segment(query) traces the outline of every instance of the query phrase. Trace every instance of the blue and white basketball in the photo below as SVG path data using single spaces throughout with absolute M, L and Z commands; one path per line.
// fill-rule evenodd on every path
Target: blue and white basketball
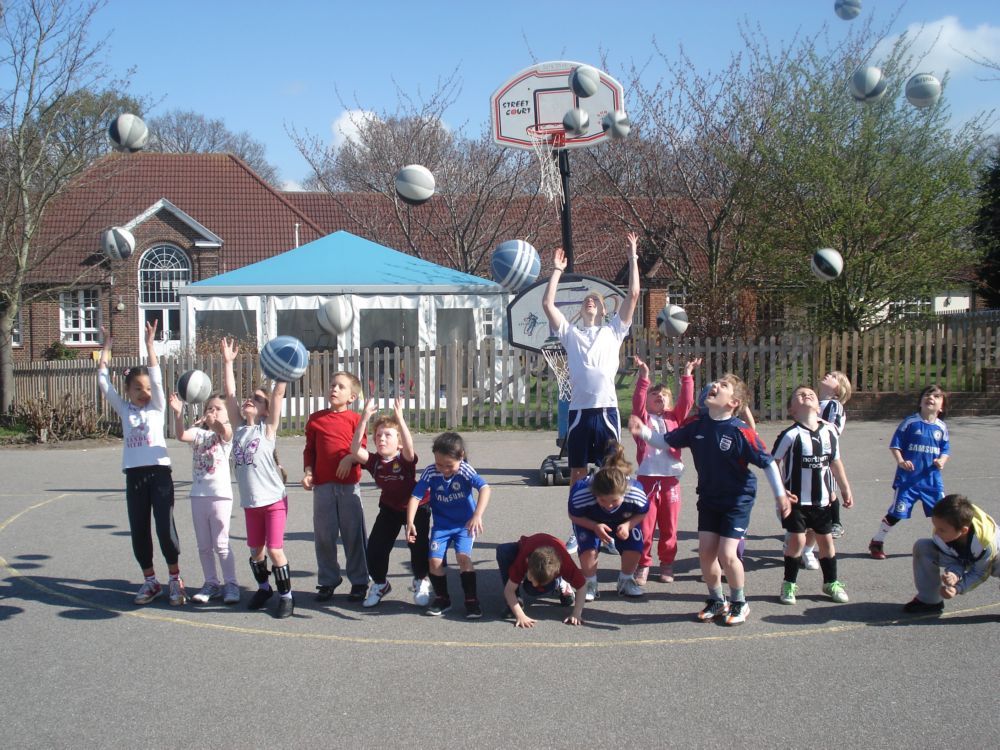
M 858 16 L 861 12 L 862 7 L 861 0 L 836 0 L 834 8 L 837 16 L 844 20 L 851 20 Z
M 883 72 L 878 67 L 870 66 L 861 66 L 854 71 L 849 82 L 849 87 L 852 95 L 857 101 L 869 103 L 879 100 L 886 93 L 887 82 Z
M 260 366 L 265 375 L 272 380 L 283 382 L 292 382 L 302 377 L 308 367 L 309 361 L 309 354 L 302 342 L 291 336 L 284 335 L 270 340 L 263 346 L 260 352 Z
M 212 384 L 208 375 L 201 370 L 193 369 L 183 373 L 178 380 L 176 386 L 176 392 L 181 399 L 189 404 L 199 404 L 204 402 L 210 397 L 212 390 Z
M 511 293 L 516 294 L 534 283 L 539 276 L 541 261 L 538 253 L 532 245 L 522 240 L 509 240 L 501 244 L 494 250 L 491 260 L 491 267 L 493 279 Z

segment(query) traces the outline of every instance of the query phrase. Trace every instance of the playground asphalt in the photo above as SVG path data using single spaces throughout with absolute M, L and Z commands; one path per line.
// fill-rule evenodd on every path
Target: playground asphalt
M 601 556 L 601 598 L 586 608 L 583 627 L 565 626 L 557 602 L 531 607 L 537 627 L 522 631 L 499 619 L 502 603 L 494 556 L 496 545 L 538 531 L 567 535 L 566 486 L 540 486 L 537 469 L 556 444 L 553 432 L 467 432 L 470 460 L 494 489 L 474 555 L 486 618 L 467 622 L 459 605 L 443 618 L 426 617 L 410 602 L 407 554 L 400 541 L 390 563 L 391 594 L 374 610 L 347 602 L 345 585 L 328 605 L 316 604 L 310 494 L 291 484 L 287 546 L 296 594 L 296 616 L 285 621 L 245 609 L 250 583 L 242 511 L 234 509 L 231 537 L 245 600 L 239 605 L 169 607 L 164 597 L 144 608 L 130 603 L 140 579 L 129 543 L 118 442 L 0 450 L 0 672 L 4 676 L 3 746 L 11 748 L 483 747 L 715 747 L 918 748 L 995 745 L 1000 732 L 996 679 L 1000 647 L 1000 601 L 996 578 L 947 604 L 944 617 L 906 617 L 900 607 L 914 595 L 909 554 L 913 540 L 930 532 L 922 513 L 895 528 L 886 542 L 888 561 L 870 560 L 866 546 L 890 500 L 892 463 L 887 447 L 896 422 L 852 422 L 844 435 L 844 457 L 858 507 L 843 514 L 847 533 L 838 543 L 839 570 L 852 601 L 837 605 L 822 596 L 820 571 L 802 571 L 798 605 L 780 605 L 781 535 L 765 480 L 753 515 L 746 555 L 750 620 L 736 629 L 693 620 L 706 595 L 697 570 L 693 466 L 684 477 L 677 582 L 649 584 L 642 601 L 621 600 L 613 593 L 618 558 Z M 950 419 L 952 458 L 944 472 L 947 491 L 964 493 L 999 519 L 997 447 L 1000 417 Z M 172 442 L 183 572 L 190 595 L 202 582 L 187 497 L 191 462 L 188 447 Z M 293 482 L 298 480 L 302 438 L 281 438 L 278 447 Z M 377 493 L 367 477 L 361 488 L 369 525 L 375 517 Z M 415 436 L 422 464 L 429 460 L 432 435 Z M 783 425 L 763 423 L 759 432 L 770 445 Z

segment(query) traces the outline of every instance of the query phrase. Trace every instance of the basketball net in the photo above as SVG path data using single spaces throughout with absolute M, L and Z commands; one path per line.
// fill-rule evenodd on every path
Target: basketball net
M 546 361 L 556 378 L 558 386 L 560 400 L 570 401 L 572 397 L 572 384 L 570 380 L 566 352 L 559 338 L 551 335 L 541 346 L 541 351 Z
M 532 148 L 540 164 L 541 178 L 539 190 L 549 202 L 557 202 L 560 208 L 564 202 L 564 196 L 561 177 L 558 164 L 558 155 L 557 150 L 565 147 L 565 129 L 562 123 L 540 123 L 536 125 L 527 126 L 526 131 L 531 142 Z

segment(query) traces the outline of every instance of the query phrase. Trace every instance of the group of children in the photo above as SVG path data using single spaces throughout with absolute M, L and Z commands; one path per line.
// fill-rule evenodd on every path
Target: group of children
M 599 598 L 596 570 L 602 542 L 621 555 L 617 592 L 626 597 L 641 596 L 650 577 L 668 584 L 674 577 L 683 447 L 690 449 L 697 473 L 699 563 L 709 597 L 696 619 L 738 625 L 748 617 L 741 549 L 757 493 L 750 463 L 764 470 L 786 535 L 781 603 L 795 604 L 799 567 L 809 567 L 805 551 L 815 545 L 825 594 L 838 603 L 849 599 L 838 577 L 834 540 L 842 531 L 838 507 L 851 508 L 854 500 L 840 454 L 844 404 L 851 392 L 844 373 L 829 372 L 817 388 L 797 386 L 786 405 L 794 423 L 780 433 L 770 453 L 753 427 L 738 417 L 749 403 L 747 385 L 730 373 L 710 384 L 695 416 L 687 417 L 693 405 L 693 360 L 685 367 L 675 408 L 669 388 L 650 384 L 648 365 L 637 358 L 638 374 L 629 429 L 637 442 L 637 475 L 618 442 L 595 474 L 578 479 L 569 490 L 568 513 L 578 545 L 579 567 L 556 537 L 538 533 L 496 548 L 508 617 L 520 628 L 535 625 L 523 607 L 536 597 L 552 593 L 573 610 L 564 622 L 581 625 L 584 604 Z M 283 550 L 288 501 L 275 443 L 286 383 L 256 389 L 241 404 L 236 400 L 233 364 L 239 348 L 226 338 L 219 344 L 224 363 L 224 393 L 207 399 L 201 419 L 185 427 L 182 401 L 174 394 L 165 400 L 154 344 L 156 324 L 146 326 L 148 365 L 126 372 L 124 398 L 115 391 L 108 375 L 112 339 L 106 336 L 98 365 L 100 388 L 123 422 L 127 506 L 134 553 L 145 577 L 134 602 L 147 605 L 163 593 L 153 567 L 152 520 L 168 570 L 168 602 L 178 607 L 188 600 L 179 567 L 179 544 L 173 518 L 174 490 L 163 430 L 167 404 L 174 412 L 175 434 L 193 447 L 192 516 L 205 582 L 193 601 L 235 604 L 241 600 L 228 533 L 233 499 L 229 467 L 232 456 L 250 551 L 250 567 L 258 586 L 247 607 L 262 610 L 278 589 L 277 618 L 294 614 L 289 564 Z M 404 526 L 409 549 L 414 603 L 438 617 L 451 609 L 445 562 L 448 548 L 454 547 L 467 618 L 482 618 L 472 553 L 490 497 L 490 487 L 468 462 L 462 436 L 446 431 L 432 445 L 434 461 L 417 476 L 418 460 L 400 401 L 374 421 L 374 451 L 368 451 L 368 425 L 379 410 L 371 398 L 360 414 L 351 407 L 361 395 L 360 380 L 342 371 L 332 377 L 328 407 L 311 415 L 307 423 L 302 488 L 312 491 L 318 602 L 329 601 L 343 579 L 336 546 L 343 537 L 350 599 L 374 608 L 392 589 L 387 577 L 390 551 Z M 945 497 L 940 473 L 949 455 L 948 432 L 941 418 L 946 395 L 934 385 L 921 394 L 918 413 L 901 422 L 889 446 L 897 462 L 894 500 L 869 547 L 872 558 L 884 559 L 884 537 L 920 501 L 936 535 L 913 546 L 917 597 L 904 608 L 911 612 L 940 612 L 944 599 L 963 593 L 999 570 L 997 526 L 989 516 L 957 494 Z M 367 469 L 380 491 L 378 516 L 367 535 L 360 492 L 361 467 Z M 658 571 L 652 575 L 654 531 L 659 530 Z

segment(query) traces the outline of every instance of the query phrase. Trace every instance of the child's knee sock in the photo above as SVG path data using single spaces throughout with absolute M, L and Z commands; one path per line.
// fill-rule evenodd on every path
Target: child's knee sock
M 796 583 L 801 559 L 801 556 L 792 557 L 785 554 L 784 559 L 784 581 L 792 583 Z
M 251 557 L 250 562 L 250 567 L 255 579 L 258 583 L 260 589 L 269 589 L 270 585 L 268 582 L 269 574 L 266 558 L 259 561 L 255 561 Z
M 446 599 L 449 598 L 447 580 L 446 575 L 436 575 L 430 572 L 429 576 L 435 595 Z
M 824 584 L 828 584 L 837 580 L 837 564 L 835 555 L 828 558 L 820 558 L 819 561 L 822 571 Z
M 275 579 L 276 587 L 281 596 L 288 599 L 291 595 L 290 572 L 289 565 L 287 564 L 273 567 L 273 572 Z
M 463 591 L 466 600 L 475 599 L 477 598 L 477 586 L 476 571 L 460 572 L 460 578 Z
M 881 521 L 879 529 L 873 537 L 872 541 L 883 542 L 892 527 L 898 523 L 899 519 L 894 518 L 887 515 Z

